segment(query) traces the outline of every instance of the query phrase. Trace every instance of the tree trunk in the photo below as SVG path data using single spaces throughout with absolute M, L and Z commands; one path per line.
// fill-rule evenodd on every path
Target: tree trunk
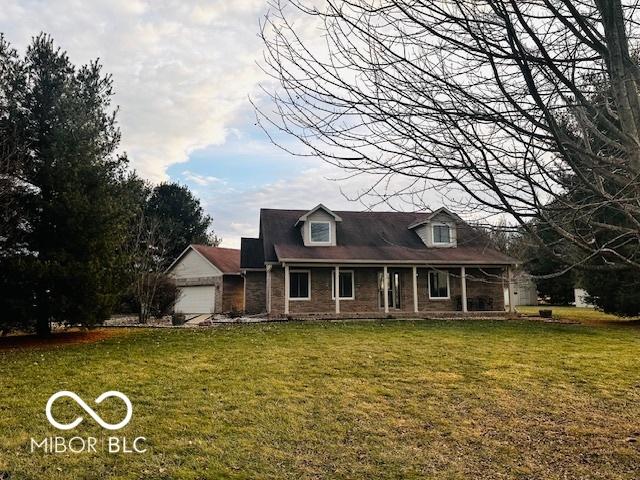
M 36 335 L 40 337 L 46 337 L 51 335 L 50 311 L 49 306 L 49 300 L 47 291 L 45 289 L 38 294 L 37 301 Z

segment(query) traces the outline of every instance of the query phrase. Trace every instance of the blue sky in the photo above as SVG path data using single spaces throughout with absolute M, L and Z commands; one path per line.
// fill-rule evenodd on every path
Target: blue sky
M 72 0 L 0 0 L 0 30 L 12 44 L 22 52 L 32 37 L 42 31 L 51 34 L 58 45 L 67 51 L 72 61 L 79 65 L 99 57 L 105 71 L 113 74 L 122 136 L 122 150 L 127 152 L 133 167 L 144 177 L 154 182 L 169 180 L 185 183 L 199 196 L 206 210 L 214 219 L 214 229 L 223 239 L 223 246 L 238 247 L 241 236 L 257 235 L 259 208 L 311 208 L 321 202 L 334 209 L 363 209 L 362 204 L 347 200 L 344 193 L 353 198 L 370 183 L 370 179 L 360 178 L 338 181 L 345 174 L 317 159 L 293 157 L 274 146 L 256 124 L 255 114 L 248 98 L 267 108 L 269 103 L 260 90 L 271 82 L 258 65 L 263 47 L 258 37 L 259 23 L 269 8 L 266 0 L 94 0 L 87 2 Z M 312 25 L 305 30 L 311 35 L 318 36 Z M 279 137 L 278 141 L 289 142 L 293 140 Z

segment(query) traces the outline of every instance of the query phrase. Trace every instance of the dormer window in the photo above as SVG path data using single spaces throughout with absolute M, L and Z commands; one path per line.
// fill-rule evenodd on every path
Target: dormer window
M 324 244 L 331 243 L 331 222 L 327 221 L 309 221 L 309 237 L 311 243 L 319 243 Z
M 328 247 L 337 245 L 337 223 L 342 222 L 342 218 L 323 205 L 321 203 L 313 209 L 307 212 L 299 218 L 295 225 L 300 231 L 303 242 L 305 246 L 319 246 Z
M 451 230 L 449 225 L 443 224 L 436 224 L 432 226 L 433 230 L 433 244 L 451 244 Z
M 411 230 L 414 230 L 427 248 L 453 248 L 457 247 L 458 241 L 457 225 L 465 223 L 460 217 L 450 212 L 446 208 L 442 207 L 431 214 L 421 214 L 425 215 L 407 227 Z

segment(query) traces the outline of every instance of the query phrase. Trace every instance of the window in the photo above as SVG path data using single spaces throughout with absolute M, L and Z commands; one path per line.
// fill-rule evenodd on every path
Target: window
M 433 225 L 433 244 L 446 244 L 451 243 L 450 228 L 448 225 Z
M 331 226 L 330 222 L 326 221 L 318 222 L 320 221 L 311 221 L 309 226 L 310 230 L 310 242 L 315 243 L 331 243 Z
M 354 275 L 353 271 L 339 271 L 339 299 L 354 299 Z M 335 271 L 332 271 L 332 299 L 335 299 Z
M 289 298 L 293 300 L 310 300 L 310 271 L 289 271 Z
M 429 281 L 429 299 L 449 299 L 449 276 L 448 272 L 440 271 L 430 271 L 428 279 Z

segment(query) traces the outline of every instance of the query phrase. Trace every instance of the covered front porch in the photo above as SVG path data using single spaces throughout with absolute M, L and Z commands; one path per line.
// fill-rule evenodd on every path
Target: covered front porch
M 267 271 L 268 312 L 273 316 L 301 316 L 315 314 L 322 316 L 348 317 L 371 316 L 378 317 L 395 316 L 418 317 L 428 314 L 433 317 L 439 312 L 463 314 L 477 312 L 505 312 L 504 291 L 509 286 L 510 265 L 400 265 L 390 264 L 374 265 L 350 264 L 328 265 L 286 263 L 282 265 L 272 265 Z M 339 292 L 336 296 L 336 284 Z M 509 292 L 510 299 L 514 292 Z

